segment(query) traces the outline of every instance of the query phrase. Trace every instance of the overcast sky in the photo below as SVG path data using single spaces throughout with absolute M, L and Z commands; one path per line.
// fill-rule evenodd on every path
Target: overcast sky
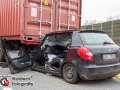
M 119 15 L 120 17 L 120 0 L 82 0 L 82 24 L 87 20 L 97 20 L 102 21 L 100 20 L 105 21 L 106 21 L 109 16 L 117 17 L 115 16 Z

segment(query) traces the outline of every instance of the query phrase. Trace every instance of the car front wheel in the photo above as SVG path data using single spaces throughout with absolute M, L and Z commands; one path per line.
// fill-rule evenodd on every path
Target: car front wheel
M 63 67 L 62 72 L 63 78 L 64 78 L 66 82 L 73 84 L 78 82 L 80 79 L 78 73 L 76 69 L 72 64 L 68 63 L 66 63 Z

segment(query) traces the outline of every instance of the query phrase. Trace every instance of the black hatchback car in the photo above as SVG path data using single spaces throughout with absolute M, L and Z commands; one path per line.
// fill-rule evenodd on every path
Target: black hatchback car
M 12 50 L 8 48 L 6 43 L 10 43 L 6 40 L 1 39 L 2 44 L 5 55 L 4 55 L 9 68 L 12 74 L 13 73 L 14 74 L 32 67 L 32 70 L 36 70 L 42 72 L 60 76 L 62 76 L 66 82 L 71 83 L 75 83 L 81 79 L 86 80 L 97 80 L 112 77 L 120 73 L 120 47 L 115 44 L 114 42 L 105 32 L 96 30 L 78 30 L 70 31 L 72 30 L 68 30 L 66 31 L 61 31 L 47 34 L 42 40 L 42 41 L 39 46 L 38 46 L 33 50 L 29 52 L 28 51 L 26 47 L 19 47 L 15 46 L 12 42 L 11 44 L 16 47 L 17 47 L 17 50 Z

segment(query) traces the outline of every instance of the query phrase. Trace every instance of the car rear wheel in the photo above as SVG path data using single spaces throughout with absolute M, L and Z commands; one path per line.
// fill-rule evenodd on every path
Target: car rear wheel
M 68 63 L 64 65 L 62 70 L 62 74 L 65 81 L 72 84 L 77 83 L 80 79 L 78 73 L 76 69 L 72 64 Z

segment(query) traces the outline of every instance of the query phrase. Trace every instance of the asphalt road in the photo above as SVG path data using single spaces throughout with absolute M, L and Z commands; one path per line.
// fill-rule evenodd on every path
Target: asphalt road
M 103 80 L 95 81 L 85 81 L 81 80 L 78 84 L 70 84 L 65 82 L 61 77 L 53 76 L 46 75 L 46 74 L 35 71 L 28 70 L 26 71 L 21 72 L 17 74 L 10 74 L 10 72 L 8 68 L 4 68 L 0 67 L 0 76 L 4 75 L 2 74 L 6 74 L 11 77 L 8 78 L 12 78 L 14 77 L 18 78 L 20 77 L 25 78 L 30 77 L 29 80 L 23 81 L 17 80 L 19 81 L 15 81 L 12 79 L 10 80 L 10 84 L 14 84 L 9 87 L 11 88 L 5 87 L 0 86 L 0 90 L 120 90 L 120 80 L 117 79 L 113 77 L 113 78 Z M 15 86 L 17 82 L 20 83 L 25 83 L 29 82 L 34 84 L 32 85 L 34 86 L 30 86 L 31 84 L 28 86 L 18 86 L 22 84 L 20 84 L 17 86 Z

